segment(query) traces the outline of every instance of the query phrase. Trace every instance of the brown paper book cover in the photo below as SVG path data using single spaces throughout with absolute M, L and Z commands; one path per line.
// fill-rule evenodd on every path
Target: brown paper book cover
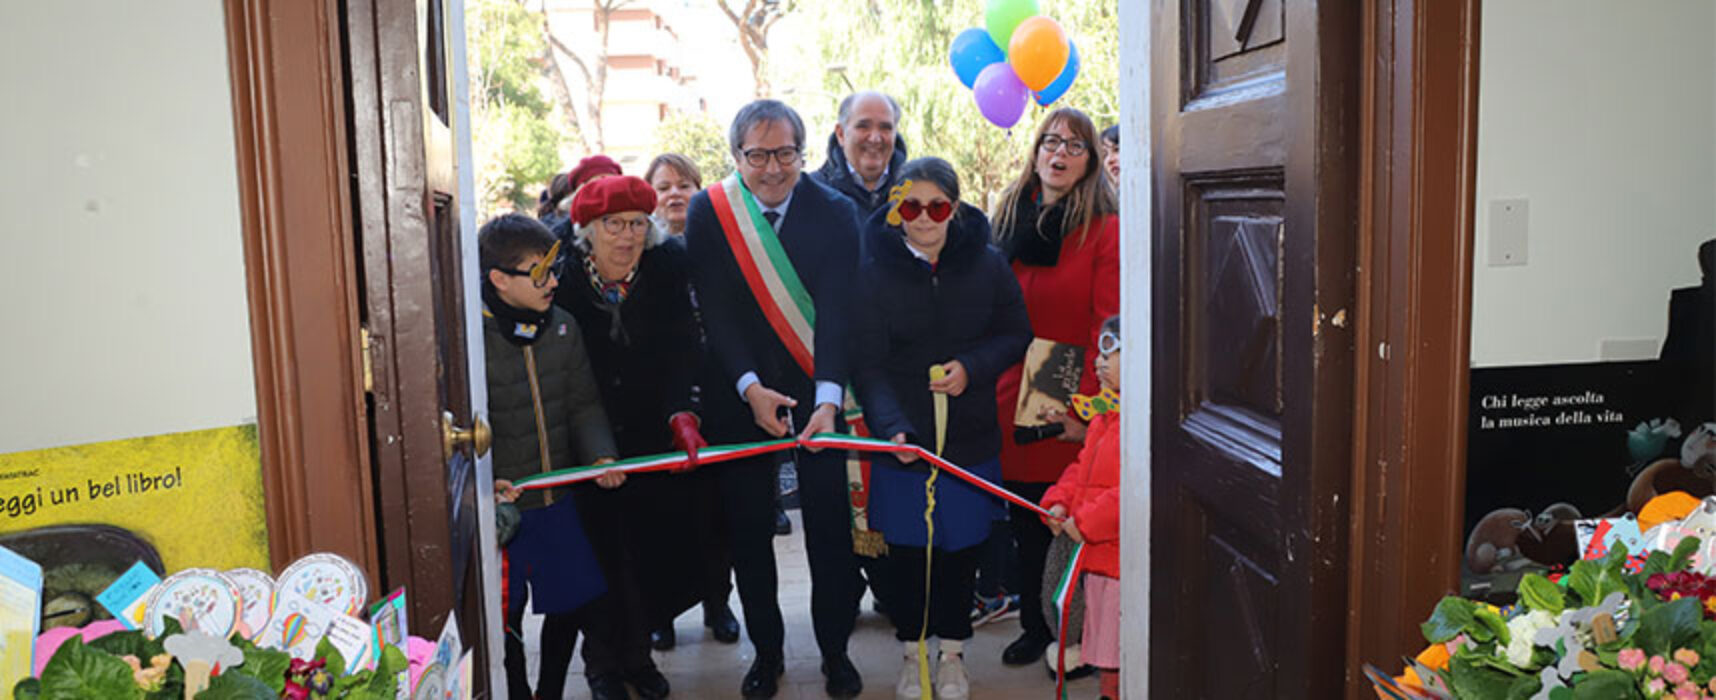
M 1085 346 L 1057 342 L 1035 337 L 1027 350 L 1023 364 L 1021 387 L 1014 420 L 1015 426 L 1026 427 L 1041 426 L 1048 423 L 1038 416 L 1046 409 L 1066 409 L 1073 394 L 1077 392 L 1084 365 Z

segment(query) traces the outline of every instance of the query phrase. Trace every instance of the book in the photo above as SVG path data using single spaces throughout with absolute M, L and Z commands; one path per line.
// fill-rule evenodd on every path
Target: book
M 1078 391 L 1085 364 L 1085 346 L 1058 342 L 1035 337 L 1027 349 L 1023 364 L 1023 371 L 1014 422 L 1017 427 L 1040 427 L 1049 423 L 1038 416 L 1044 411 L 1050 409 L 1066 410 L 1074 393 Z
M 36 563 L 4 547 L 0 547 L 0 687 L 11 689 L 20 681 L 33 675 L 35 639 L 40 632 L 43 577 L 41 567 Z

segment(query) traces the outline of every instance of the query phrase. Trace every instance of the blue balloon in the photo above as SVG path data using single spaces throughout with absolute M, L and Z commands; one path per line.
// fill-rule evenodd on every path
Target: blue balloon
M 1076 80 L 1080 67 L 1080 58 L 1076 46 L 1069 42 L 1069 56 L 1061 74 L 1048 86 L 1041 91 L 1032 93 L 1035 100 L 1040 106 L 1047 106 L 1062 97 L 1070 88 Z
M 993 41 L 986 30 L 981 28 L 969 28 L 958 35 L 951 44 L 949 59 L 952 66 L 962 83 L 969 88 L 973 87 L 978 76 L 985 68 L 994 63 L 1005 61 L 1005 54 Z

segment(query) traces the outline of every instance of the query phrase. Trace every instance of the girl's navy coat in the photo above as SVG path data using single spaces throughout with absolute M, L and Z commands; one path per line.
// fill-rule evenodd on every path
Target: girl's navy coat
M 864 233 L 865 259 L 860 270 L 860 287 L 868 298 L 858 309 L 855 348 L 861 348 L 855 387 L 872 435 L 885 440 L 904 432 L 909 442 L 935 449 L 935 429 L 929 367 L 957 359 L 970 378 L 962 395 L 949 397 L 948 425 L 942 457 L 999 484 L 1000 431 L 994 392 L 1000 372 L 1019 361 L 1031 341 L 1031 328 L 1017 279 L 1001 254 L 990 246 L 990 226 L 981 211 L 963 203 L 949 225 L 948 238 L 935 267 L 913 255 L 906 245 L 903 230 L 885 223 L 886 208 L 868 217 Z M 891 457 L 877 457 L 872 475 L 871 522 L 892 543 L 916 547 L 925 545 L 924 484 L 927 474 L 921 463 L 903 466 Z M 1006 517 L 1002 502 L 945 474 L 937 480 L 936 547 L 955 550 L 974 545 L 988 536 L 991 520 Z

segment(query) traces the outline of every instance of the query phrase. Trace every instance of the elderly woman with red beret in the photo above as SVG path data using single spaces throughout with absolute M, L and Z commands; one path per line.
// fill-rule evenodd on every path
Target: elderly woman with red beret
M 693 314 L 683 241 L 667 234 L 650 217 L 656 206 L 656 192 L 639 177 L 617 176 L 589 181 L 575 193 L 570 211 L 574 238 L 565 276 L 556 292 L 556 302 L 577 319 L 621 458 L 681 450 L 693 454 L 704 445 L 692 387 L 701 364 L 698 326 Z M 651 662 L 649 632 L 703 599 L 700 528 L 690 516 L 696 496 L 706 487 L 703 474 L 633 474 L 622 487 L 611 490 L 589 488 L 576 491 L 577 504 L 612 592 L 609 622 L 615 625 L 611 646 L 600 636 L 585 641 L 584 656 L 593 697 L 625 698 L 628 683 L 644 698 L 666 697 L 669 685 Z

